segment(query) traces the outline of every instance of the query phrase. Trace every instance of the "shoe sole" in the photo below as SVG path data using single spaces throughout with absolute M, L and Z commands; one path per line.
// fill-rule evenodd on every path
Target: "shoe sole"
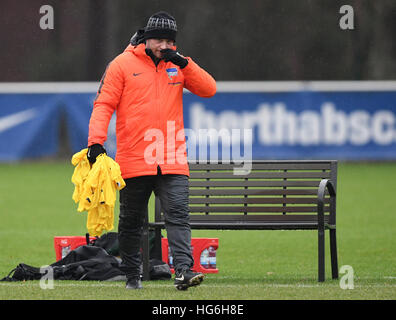
M 126 286 L 125 288 L 128 290 L 139 290 L 144 288 L 142 286 L 138 287 Z
M 199 274 L 192 278 L 191 278 L 187 284 L 177 284 L 175 285 L 176 289 L 184 291 L 188 289 L 189 287 L 196 286 L 201 284 L 204 278 L 204 274 Z

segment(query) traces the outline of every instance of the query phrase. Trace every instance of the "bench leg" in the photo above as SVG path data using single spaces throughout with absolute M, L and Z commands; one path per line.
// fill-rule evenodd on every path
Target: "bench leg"
M 162 260 L 162 244 L 161 240 L 162 236 L 161 235 L 161 228 L 155 228 L 154 231 L 155 235 L 154 236 L 154 243 L 153 258 L 160 260 Z
M 318 281 L 321 282 L 325 281 L 325 234 L 324 230 L 318 230 Z
M 338 279 L 338 262 L 337 253 L 336 234 L 336 230 L 334 229 L 330 229 L 330 248 L 331 258 L 332 274 L 332 278 L 334 279 Z

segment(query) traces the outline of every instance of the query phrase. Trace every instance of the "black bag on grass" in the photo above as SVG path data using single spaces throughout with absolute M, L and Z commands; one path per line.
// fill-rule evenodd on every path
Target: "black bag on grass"
M 113 256 L 108 254 L 105 249 L 94 246 L 80 246 L 70 252 L 62 259 L 50 265 L 52 266 L 54 273 L 54 278 L 57 280 L 100 280 L 98 281 L 106 280 L 125 275 L 119 268 L 120 260 Z
M 15 268 L 5 277 L 0 280 L 1 281 L 15 281 L 34 280 L 39 280 L 44 275 L 40 272 L 40 268 L 33 267 L 22 263 Z M 13 274 L 12 276 L 10 275 Z
M 50 265 L 52 269 L 54 280 L 94 280 L 99 281 L 126 280 L 125 274 L 120 268 L 121 259 L 107 253 L 105 249 L 90 245 L 85 245 L 77 248 L 71 251 L 62 259 Z M 40 272 L 40 268 L 34 267 L 21 263 L 4 278 L 0 281 L 13 281 L 36 280 L 40 280 L 47 270 Z M 171 278 L 171 272 L 169 266 L 161 260 L 150 259 L 150 278 L 153 280 L 165 280 Z
M 91 245 L 103 248 L 104 249 L 111 255 L 116 256 L 120 256 L 119 249 L 118 232 L 108 232 L 95 239 L 90 241 L 89 238 L 89 234 L 86 234 L 87 241 L 87 245 Z M 154 230 L 149 230 L 149 244 L 150 256 L 154 256 L 155 254 L 155 234 Z
M 89 245 L 100 247 L 106 250 L 107 253 L 114 256 L 119 256 L 119 250 L 118 233 L 116 232 L 108 232 L 97 238 L 88 243 L 90 244 Z
M 150 259 L 150 270 L 149 272 L 150 276 L 150 280 L 167 280 L 171 279 L 172 275 L 170 268 L 168 264 L 160 260 L 156 259 Z
M 54 280 L 108 280 L 116 278 L 125 278 L 125 274 L 119 269 L 119 260 L 115 257 L 110 255 L 102 248 L 91 246 L 81 246 L 73 250 L 62 259 L 50 265 L 52 269 Z M 36 280 L 40 280 L 47 271 L 45 267 L 41 273 L 40 268 L 34 267 L 21 263 L 4 278 L 0 281 L 13 281 Z

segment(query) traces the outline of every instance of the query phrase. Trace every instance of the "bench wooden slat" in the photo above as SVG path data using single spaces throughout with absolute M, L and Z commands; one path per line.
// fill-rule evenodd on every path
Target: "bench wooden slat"
M 315 214 L 298 215 L 298 214 L 289 215 L 275 214 L 268 214 L 264 216 L 260 215 L 227 215 L 218 215 L 214 216 L 208 215 L 194 215 L 190 217 L 190 223 L 197 223 L 206 221 L 207 222 L 217 222 L 215 221 L 222 222 L 231 221 L 254 222 L 252 221 L 258 222 L 289 221 L 287 222 L 296 221 L 313 222 L 317 222 L 317 215 Z M 327 223 L 328 217 L 326 214 L 325 219 Z
M 272 229 L 276 229 L 280 230 L 285 229 L 317 229 L 318 226 L 317 215 L 272 215 L 268 214 L 264 216 L 246 215 L 241 216 L 229 215 L 218 215 L 214 216 L 208 215 L 195 215 L 190 217 L 190 225 L 192 229 L 210 229 L 217 230 L 221 229 L 238 230 L 244 230 L 249 229 L 253 230 Z M 151 226 L 165 228 L 165 223 L 163 220 L 148 224 Z M 326 226 L 328 224 L 329 218 L 326 214 L 325 219 Z
M 301 163 L 295 161 L 290 163 L 286 162 L 265 162 L 252 163 L 253 170 L 298 170 L 302 169 L 306 170 L 308 169 L 323 170 L 329 170 L 331 165 L 330 161 L 316 162 L 306 162 L 302 161 Z M 243 168 L 243 166 L 235 164 L 227 163 L 222 164 L 190 163 L 189 165 L 190 171 L 201 170 L 238 170 Z
M 321 180 L 313 181 L 304 181 L 306 180 L 294 181 L 287 180 L 277 181 L 268 180 L 262 181 L 252 181 L 248 180 L 236 181 L 201 181 L 189 180 L 189 187 L 318 187 Z
M 204 196 L 209 195 L 207 196 L 220 195 L 317 195 L 318 191 L 317 189 L 227 189 L 190 189 L 189 192 L 190 196 Z
M 330 173 L 328 172 L 275 172 L 251 172 L 250 174 L 241 176 L 234 175 L 234 172 L 200 172 L 194 171 L 190 173 L 190 179 L 252 179 L 277 179 L 281 178 L 286 179 L 293 179 L 316 178 L 321 179 L 330 178 Z
M 284 206 L 286 207 L 281 206 L 275 207 L 277 206 L 189 206 L 190 213 L 207 212 L 214 213 L 218 213 L 225 212 L 223 213 L 238 212 L 242 213 L 245 212 L 261 213 L 272 212 L 317 212 L 317 206 Z M 329 207 L 324 207 L 325 212 L 329 212 Z
M 317 198 L 300 197 L 298 198 L 287 198 L 279 197 L 275 198 L 263 197 L 257 198 L 259 197 L 237 198 L 223 198 L 225 197 L 217 198 L 191 198 L 190 196 L 189 203 L 192 204 L 246 204 L 305 204 L 317 204 Z M 329 203 L 329 199 L 325 199 L 325 203 Z
M 237 223 L 233 222 L 215 223 L 209 223 L 205 222 L 197 224 L 191 224 L 191 229 L 206 230 L 317 230 L 318 224 L 314 222 L 305 222 L 293 221 L 291 222 L 275 222 L 258 224 L 254 222 Z
M 258 224 L 255 222 L 224 222 L 220 223 L 212 222 L 208 222 L 190 223 L 191 229 L 206 230 L 317 230 L 318 226 L 317 222 L 306 222 L 292 221 L 290 222 L 274 222 Z M 149 224 L 150 227 L 157 227 L 164 228 L 165 224 L 163 222 Z

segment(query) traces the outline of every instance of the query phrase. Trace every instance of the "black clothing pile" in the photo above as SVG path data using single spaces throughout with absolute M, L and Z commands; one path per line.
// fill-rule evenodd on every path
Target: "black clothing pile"
M 50 269 L 54 280 L 85 280 L 108 281 L 126 280 L 125 274 L 120 267 L 121 265 L 121 259 L 116 256 L 118 253 L 118 246 L 117 233 L 108 233 L 86 245 L 81 246 L 71 251 L 62 259 L 45 268 L 38 268 L 21 263 L 0 281 L 11 281 L 40 280 Z M 165 262 L 155 259 L 150 259 L 150 280 L 166 280 L 171 279 L 171 272 L 169 267 Z

